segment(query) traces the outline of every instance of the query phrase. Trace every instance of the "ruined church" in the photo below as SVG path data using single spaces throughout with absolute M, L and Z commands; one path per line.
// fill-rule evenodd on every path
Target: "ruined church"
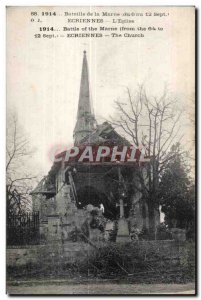
M 65 162 L 65 151 L 58 154 L 47 176 L 43 178 L 32 192 L 33 211 L 39 211 L 40 219 L 40 231 L 41 239 L 48 240 L 55 239 L 67 241 L 105 241 L 109 240 L 118 242 L 129 242 L 133 237 L 133 232 L 137 232 L 143 234 L 149 231 L 149 225 L 148 208 L 142 196 L 136 188 L 136 184 L 139 184 L 136 177 L 134 165 L 103 162 L 98 164 L 84 163 L 79 163 L 75 160 L 70 163 Z M 77 118 L 73 134 L 74 142 L 74 146 L 83 147 L 87 145 L 110 145 L 108 146 L 130 145 L 130 143 L 123 137 L 107 122 L 98 125 L 92 111 L 89 86 L 89 74 L 86 51 L 84 51 L 83 58 Z M 159 214 L 157 208 L 155 211 L 155 227 L 159 222 Z

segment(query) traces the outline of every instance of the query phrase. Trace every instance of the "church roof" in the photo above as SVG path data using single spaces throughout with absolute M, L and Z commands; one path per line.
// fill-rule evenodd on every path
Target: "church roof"
M 112 125 L 107 122 L 105 122 L 97 126 L 97 128 L 91 133 L 83 139 L 82 138 L 81 145 L 90 145 L 88 144 L 101 145 L 105 144 L 112 145 L 128 145 L 129 147 L 130 143 L 127 140 L 118 134 L 112 126 Z

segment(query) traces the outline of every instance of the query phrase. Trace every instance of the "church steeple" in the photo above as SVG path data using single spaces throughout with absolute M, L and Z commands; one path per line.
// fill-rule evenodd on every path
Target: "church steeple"
M 82 69 L 81 80 L 78 109 L 77 114 L 77 120 L 73 135 L 74 139 L 74 145 L 78 145 L 82 139 L 90 134 L 95 128 L 95 120 L 93 115 L 92 114 L 90 100 L 89 81 L 88 66 L 86 54 L 86 50 L 84 52 Z

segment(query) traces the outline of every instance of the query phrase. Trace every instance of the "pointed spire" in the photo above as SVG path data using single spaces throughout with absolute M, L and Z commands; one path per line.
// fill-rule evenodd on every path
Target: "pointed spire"
M 90 97 L 89 88 L 89 83 L 88 66 L 86 54 L 86 51 L 84 51 L 82 70 L 81 79 L 80 92 L 79 97 L 78 114 L 77 118 L 78 118 L 83 115 L 82 114 L 86 112 L 91 113 Z
M 83 61 L 82 68 L 81 80 L 79 97 L 79 101 L 77 115 L 77 120 L 76 125 L 74 131 L 74 141 L 75 145 L 79 144 L 80 141 L 85 137 L 91 133 L 94 129 L 95 120 L 92 114 L 90 100 L 89 80 L 88 67 L 87 59 L 86 55 L 86 51 L 84 51 Z

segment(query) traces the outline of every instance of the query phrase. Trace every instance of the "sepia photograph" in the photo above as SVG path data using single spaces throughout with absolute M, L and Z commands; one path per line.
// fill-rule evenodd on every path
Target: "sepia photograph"
M 196 7 L 189 6 L 7 6 L 6 11 L 6 294 L 11 295 L 190 295 L 196 295 L 196 207 L 195 116 L 196 96 L 195 83 Z

